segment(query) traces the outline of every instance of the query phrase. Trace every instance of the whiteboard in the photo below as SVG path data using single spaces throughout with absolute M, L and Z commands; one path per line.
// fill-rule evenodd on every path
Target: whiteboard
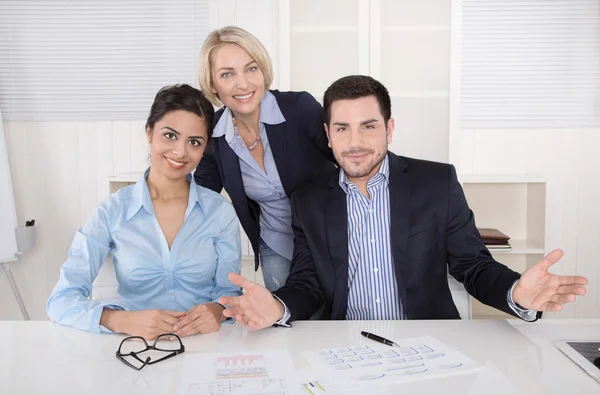
M 12 186 L 4 128 L 1 111 L 0 113 L 0 262 L 10 261 L 14 260 L 17 252 L 17 246 L 15 232 L 17 225 L 17 219 Z

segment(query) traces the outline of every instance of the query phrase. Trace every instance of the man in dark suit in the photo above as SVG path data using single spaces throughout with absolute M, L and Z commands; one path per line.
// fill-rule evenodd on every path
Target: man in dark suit
M 562 257 L 562 250 L 554 251 L 520 275 L 494 260 L 483 243 L 452 165 L 437 163 L 397 156 L 387 150 L 394 128 L 389 94 L 384 86 L 370 76 L 349 76 L 333 82 L 324 95 L 325 124 L 330 146 L 341 168 L 325 179 L 314 182 L 296 191 L 292 198 L 292 211 L 295 239 L 292 269 L 286 285 L 272 294 L 262 287 L 235 274 L 229 275 L 232 282 L 246 289 L 245 295 L 238 297 L 222 297 L 220 302 L 229 306 L 223 313 L 254 330 L 277 324 L 285 325 L 290 321 L 309 318 L 323 305 L 321 319 L 377 319 L 445 319 L 460 318 L 452 299 L 447 280 L 448 272 L 464 285 L 468 292 L 483 303 L 528 321 L 535 321 L 540 311 L 560 311 L 562 304 L 574 301 L 577 295 L 585 295 L 587 279 L 580 276 L 559 276 L 548 273 L 548 268 Z

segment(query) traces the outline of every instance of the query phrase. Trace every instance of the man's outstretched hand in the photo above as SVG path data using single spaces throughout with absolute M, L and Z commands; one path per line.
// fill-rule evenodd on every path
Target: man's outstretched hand
M 239 325 L 247 325 L 250 330 L 259 330 L 271 326 L 283 317 L 285 309 L 281 302 L 274 297 L 265 287 L 248 280 L 236 273 L 230 273 L 228 277 L 232 283 L 243 288 L 246 292 L 241 296 L 224 296 L 219 299 L 219 302 L 227 307 L 222 313 L 227 317 L 234 318 Z
M 556 312 L 562 310 L 563 304 L 575 301 L 576 296 L 580 296 L 585 295 L 586 291 L 585 285 L 589 282 L 584 276 L 560 276 L 549 273 L 548 269 L 562 258 L 563 254 L 563 250 L 557 249 L 548 254 L 545 258 L 541 260 L 526 270 L 516 284 L 513 290 L 513 301 L 523 307 L 531 310 Z

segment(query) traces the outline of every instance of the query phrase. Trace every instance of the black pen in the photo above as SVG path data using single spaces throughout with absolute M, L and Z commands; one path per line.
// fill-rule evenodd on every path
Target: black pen
M 361 331 L 361 335 L 362 335 L 370 339 L 378 342 L 383 344 L 395 347 L 400 347 L 399 345 L 392 341 L 371 333 L 363 331 Z

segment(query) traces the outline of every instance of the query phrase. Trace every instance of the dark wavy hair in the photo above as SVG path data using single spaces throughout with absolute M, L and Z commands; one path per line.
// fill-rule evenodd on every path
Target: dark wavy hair
M 214 109 L 212 105 L 201 91 L 186 84 L 176 84 L 178 85 L 165 86 L 159 90 L 154 99 L 146 124 L 146 128 L 153 129 L 156 123 L 162 119 L 168 112 L 178 110 L 184 110 L 195 114 L 202 118 L 206 121 L 208 141 L 210 140 L 213 131 Z

